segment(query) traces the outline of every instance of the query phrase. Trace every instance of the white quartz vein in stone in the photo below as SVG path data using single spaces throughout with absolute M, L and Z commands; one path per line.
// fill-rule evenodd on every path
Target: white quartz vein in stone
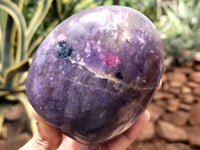
M 130 83 L 128 84 L 123 82 L 119 80 L 114 78 L 108 74 L 109 75 L 101 75 L 101 74 L 96 72 L 91 68 L 84 63 L 86 62 L 83 62 L 83 60 L 79 62 L 74 60 L 71 60 L 72 64 L 77 64 L 84 67 L 90 72 L 96 75 L 94 76 L 97 78 L 103 79 L 107 79 L 109 81 L 114 82 L 117 86 L 117 84 L 122 85 L 126 85 L 122 87 L 124 87 L 133 88 L 131 89 L 138 90 L 151 90 L 155 88 L 149 87 L 142 88 L 137 86 L 138 85 L 134 86 Z M 118 88 L 119 91 L 124 92 L 119 89 L 121 88 Z M 142 81 L 143 83 L 145 82 L 143 81 Z M 114 88 L 118 89 L 116 87 Z M 107 89 L 106 91 L 108 91 Z M 146 80 L 145 81 L 146 83 Z

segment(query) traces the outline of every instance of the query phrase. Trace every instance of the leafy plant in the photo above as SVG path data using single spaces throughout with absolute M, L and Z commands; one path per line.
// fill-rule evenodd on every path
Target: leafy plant
M 85 0 L 39 0 L 35 1 L 27 0 L 0 0 L 0 19 L 1 17 L 0 26 L 0 90 L 0 132 L 3 124 L 4 116 L 4 110 L 11 105 L 9 102 L 16 101 L 20 101 L 23 105 L 26 111 L 31 122 L 33 133 L 35 128 L 30 112 L 29 103 L 27 98 L 25 94 L 25 81 L 27 76 L 27 72 L 33 55 L 38 46 L 44 38 L 57 24 L 77 11 L 77 7 L 81 4 L 81 8 L 90 7 L 95 4 L 89 0 L 83 1 Z
M 118 5 L 116 4 L 123 6 L 127 6 L 135 9 L 143 13 L 153 21 L 157 19 L 159 16 L 161 10 L 160 6 L 161 8 L 161 0 L 130 0 L 132 1 L 128 0 L 93 0 L 97 2 L 98 2 L 99 5 Z
M 127 0 L 122 0 L 120 4 L 122 5 L 131 7 L 141 12 L 147 16 L 147 17 L 151 19 L 151 21 L 155 21 L 156 20 L 158 16 L 156 15 L 160 14 L 157 12 L 161 9 L 158 9 L 159 3 L 160 5 L 159 0 L 131 0 L 133 1 Z
M 123 5 L 131 7 L 140 11 L 143 13 L 153 21 L 161 35 L 162 40 L 163 39 L 165 54 L 165 65 L 166 67 L 174 62 L 178 63 L 182 63 L 182 62 L 186 63 L 192 60 L 194 53 L 199 50 L 200 43 L 199 38 L 200 40 L 200 1 L 196 0 L 169 0 L 165 1 L 159 0 L 134 0 L 130 1 L 128 0 L 120 1 L 120 5 Z M 184 53 L 189 52 L 189 55 Z
M 31 49 L 30 50 L 32 39 L 34 34 L 45 17 L 51 5 L 52 0 L 42 0 L 38 2 L 38 8 L 37 8 L 34 16 L 30 21 L 29 25 L 27 27 L 26 21 L 22 13 L 22 9 L 24 0 L 19 0 L 21 1 L 15 0 L 11 1 L 5 0 L 0 0 L 0 14 L 1 18 L 0 29 L 0 56 L 1 54 L 0 63 L 1 68 L 0 81 L 0 96 L 1 100 L 13 101 L 18 100 L 22 103 L 27 111 L 29 118 L 31 119 L 28 105 L 28 101 L 26 96 L 24 92 L 25 90 L 25 82 L 27 71 L 29 67 L 30 61 L 29 56 Z M 1 118 L 0 127 L 1 128 L 3 122 Z M 0 111 L 2 117 L 4 111 Z M 7 106 L 4 102 L 4 107 Z M 2 105 L 2 101 L 0 104 Z
M 156 22 L 156 25 L 163 39 L 165 49 L 166 57 L 166 61 L 169 60 L 174 61 L 178 63 L 184 62 L 188 62 L 194 57 L 192 57 L 194 53 L 198 50 L 199 50 L 200 43 L 199 38 L 200 40 L 200 1 L 196 0 L 175 0 L 171 1 L 167 1 L 162 3 L 163 13 L 164 14 L 160 17 L 159 22 Z M 185 55 L 185 50 L 189 50 L 190 54 L 189 55 Z

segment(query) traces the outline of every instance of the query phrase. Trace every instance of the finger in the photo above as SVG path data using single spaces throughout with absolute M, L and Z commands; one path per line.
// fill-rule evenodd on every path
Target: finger
M 62 141 L 62 136 L 61 132 L 60 132 L 44 120 L 32 109 L 34 119 L 36 120 L 37 130 L 37 131 L 31 140 L 24 146 L 26 150 L 27 149 L 32 150 L 32 149 L 37 150 L 54 150 L 58 148 Z M 23 150 L 22 148 L 21 150 Z
M 158 92 L 162 85 L 162 79 L 161 79 L 158 85 L 156 92 Z
M 109 143 L 105 145 L 107 149 L 112 150 L 123 150 L 127 149 L 129 145 L 133 142 L 140 133 L 146 124 L 149 120 L 150 119 L 150 115 L 148 111 L 145 111 L 137 122 L 127 131 L 121 136 L 115 140 L 110 143 Z
M 91 149 L 91 147 L 87 145 L 82 144 L 76 141 L 69 137 L 65 136 L 63 139 L 62 143 L 58 149 L 58 150 L 93 150 L 93 149 Z M 96 150 L 99 149 L 95 147 L 94 150 Z

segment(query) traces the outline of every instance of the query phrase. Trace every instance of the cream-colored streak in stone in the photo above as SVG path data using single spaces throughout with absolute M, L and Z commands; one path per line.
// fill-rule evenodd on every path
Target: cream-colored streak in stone
M 94 70 L 87 66 L 83 60 L 79 62 L 77 61 L 72 60 L 72 62 L 71 60 L 72 64 L 78 64 L 78 65 L 86 67 L 88 71 L 92 72 L 93 73 L 94 73 L 96 78 L 107 79 L 109 83 L 110 82 L 114 82 L 115 83 L 114 85 L 115 89 L 120 90 L 118 91 L 123 92 L 124 88 L 127 89 L 127 88 L 131 88 L 137 90 L 150 90 L 155 88 L 150 87 L 142 88 L 137 87 L 137 85 L 135 86 L 134 87 L 131 83 L 127 84 L 117 79 L 109 74 L 107 75 L 94 71 Z M 123 85 L 121 86 L 119 88 L 119 85 Z M 140 82 L 144 82 L 143 80 Z M 108 91 L 107 89 L 106 91 Z M 146 83 L 146 80 L 145 81 Z

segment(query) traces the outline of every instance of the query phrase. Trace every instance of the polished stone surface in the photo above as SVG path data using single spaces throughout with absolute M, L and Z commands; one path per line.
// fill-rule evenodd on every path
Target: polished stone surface
M 49 122 L 55 127 L 64 133 L 80 142 L 88 144 L 104 142 L 111 139 L 127 130 L 138 118 L 147 106 L 155 91 L 161 77 L 163 68 L 163 49 L 159 34 L 154 26 L 149 19 L 139 12 L 128 7 L 116 6 L 102 6 L 88 9 L 74 15 L 63 22 L 52 31 L 40 45 L 35 55 L 30 68 L 26 85 L 26 91 L 30 102 L 39 115 Z

